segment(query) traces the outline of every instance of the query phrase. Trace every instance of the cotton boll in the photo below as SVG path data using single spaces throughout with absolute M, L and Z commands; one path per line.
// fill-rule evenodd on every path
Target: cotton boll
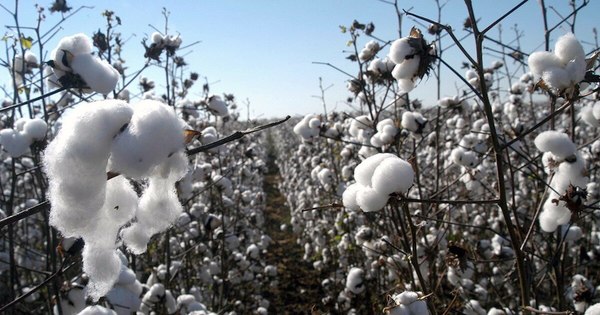
M 577 149 L 574 143 L 572 142 L 567 134 L 560 132 L 551 130 L 549 131 L 545 131 L 541 133 L 535 138 L 534 142 L 537 148 L 542 152 L 550 152 L 557 157 L 563 159 L 574 155 Z
M 402 118 L 401 124 L 403 128 L 410 130 L 408 131 L 419 133 L 417 132 L 423 131 L 422 130 L 427 122 L 427 119 L 424 118 L 421 113 L 415 112 L 408 112 L 408 111 L 403 113 Z
M 163 37 L 159 32 L 154 32 L 153 34 L 152 32 L 151 38 L 152 42 L 157 45 L 161 45 L 163 41 L 164 38 Z
M 84 248 L 82 255 L 83 265 L 83 270 L 89 277 L 87 294 L 95 301 L 107 294 L 118 279 L 121 267 L 121 261 L 115 250 L 112 248 L 99 248 L 87 245 Z
M 106 95 L 115 89 L 117 83 L 120 77 L 120 75 L 117 70 L 112 67 L 106 60 L 102 60 L 95 56 L 90 54 L 83 54 L 79 55 L 75 55 L 71 63 L 71 67 L 74 73 L 79 75 L 92 90 Z
M 566 64 L 573 60 L 578 59 L 585 60 L 585 54 L 584 50 L 582 46 L 573 33 L 568 33 L 560 37 L 559 37 L 555 45 L 554 54 L 560 59 L 563 64 Z
M 47 126 L 46 122 L 42 119 L 38 118 L 34 118 L 26 121 L 23 127 L 23 130 L 28 137 L 34 140 L 38 141 L 44 139 L 46 135 L 47 130 Z
M 365 273 L 363 269 L 355 267 L 352 267 L 348 273 L 346 280 L 346 288 L 351 292 L 358 295 L 364 292 L 366 288 L 364 284 L 364 275 Z
M 399 192 L 403 194 L 406 194 L 408 190 L 413 183 L 414 177 L 414 171 L 409 163 L 397 157 L 393 158 L 387 158 L 380 163 L 374 171 L 371 181 L 374 189 L 381 194 L 388 195 L 394 192 Z
M 405 60 L 407 56 L 415 53 L 413 48 L 410 46 L 408 37 L 404 37 L 396 40 L 391 44 L 390 49 L 388 56 L 390 60 L 397 64 L 401 63 Z
M 364 186 L 371 186 L 371 178 L 377 166 L 384 160 L 390 158 L 397 158 L 397 156 L 393 154 L 389 153 L 382 153 L 371 156 L 360 163 L 355 169 L 354 174 L 355 180 L 359 183 Z
M 214 96 L 209 97 L 208 106 L 207 106 L 210 112 L 215 115 L 220 117 L 224 117 L 228 115 L 228 112 L 227 103 L 224 101 L 218 96 L 212 95 Z
M 386 205 L 389 198 L 389 195 L 381 193 L 374 189 L 370 187 L 366 187 L 360 190 L 356 194 L 356 202 L 364 212 L 380 211 Z
M 21 133 L 12 129 L 2 129 L 0 132 L 0 144 L 6 152 L 8 152 L 11 157 L 18 157 L 26 153 L 29 148 L 30 142 L 27 136 L 24 135 L 24 133 Z
M 151 169 L 164 161 L 170 156 L 184 148 L 183 122 L 177 116 L 173 109 L 162 103 L 150 100 L 143 100 L 131 106 L 133 110 L 133 115 L 129 124 L 125 130 L 117 136 L 113 143 L 110 164 L 110 170 L 135 178 L 147 177 Z
M 478 159 L 476 153 L 472 151 L 467 151 L 460 147 L 453 150 L 452 151 L 450 157 L 452 161 L 456 164 L 466 167 L 472 168 L 476 166 Z
M 561 235 L 563 236 L 564 240 L 564 241 L 571 242 L 579 240 L 583 235 L 583 233 L 580 227 L 576 226 L 571 226 L 569 227 L 565 226 L 561 226 Z
M 72 57 L 78 55 L 91 54 L 93 48 L 91 39 L 86 35 L 82 33 L 80 33 L 70 36 L 64 37 L 60 40 L 56 49 L 51 53 L 52 59 L 54 62 L 55 66 L 61 70 L 70 69 L 70 61 L 65 64 L 64 59 L 68 60 Z

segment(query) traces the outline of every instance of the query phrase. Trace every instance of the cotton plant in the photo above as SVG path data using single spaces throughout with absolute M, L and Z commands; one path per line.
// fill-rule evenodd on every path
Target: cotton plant
M 86 35 L 82 33 L 62 38 L 51 54 L 51 61 L 48 62 L 49 67 L 47 67 L 49 76 L 46 79 L 51 87 L 55 87 L 78 88 L 85 92 L 89 92 L 94 91 L 105 95 L 114 90 L 120 78 L 119 72 L 105 60 L 103 60 L 92 54 L 92 40 Z
M 83 251 L 83 270 L 89 275 L 88 294 L 95 300 L 106 294 L 117 280 L 122 263 L 116 252 L 117 238 L 121 238 L 130 251 L 138 254 L 144 252 L 151 236 L 169 227 L 177 218 L 182 210 L 173 185 L 187 172 L 187 158 L 184 152 L 183 125 L 172 110 L 162 103 L 151 101 L 143 101 L 131 105 L 115 99 L 80 105 L 66 116 L 57 135 L 49 144 L 44 153 L 44 166 L 50 182 L 48 196 L 51 203 L 50 221 L 65 237 L 82 237 L 86 244 Z M 127 177 L 134 179 L 148 179 L 148 185 L 139 199 Z M 135 218 L 136 222 L 125 228 L 121 228 Z

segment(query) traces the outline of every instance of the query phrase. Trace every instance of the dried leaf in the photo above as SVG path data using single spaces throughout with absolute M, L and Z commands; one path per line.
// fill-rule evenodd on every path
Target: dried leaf
M 600 55 L 600 51 L 596 51 L 591 57 L 586 59 L 586 65 L 587 63 L 586 70 L 593 70 L 596 62 L 598 58 Z
M 184 132 L 185 144 L 187 144 L 191 143 L 194 139 L 195 138 L 201 136 L 201 132 L 195 130 L 189 129 L 185 129 Z
M 20 41 L 22 46 L 26 49 L 31 49 L 33 40 L 31 37 L 25 37 L 21 36 Z

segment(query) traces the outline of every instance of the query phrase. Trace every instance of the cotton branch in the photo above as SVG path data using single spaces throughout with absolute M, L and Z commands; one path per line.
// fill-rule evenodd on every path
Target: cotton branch
M 198 153 L 203 152 L 222 145 L 239 139 L 246 135 L 250 134 L 266 129 L 279 125 L 285 122 L 292 117 L 288 115 L 285 119 L 252 128 L 242 131 L 237 131 L 230 135 L 226 137 L 205 145 L 185 151 L 189 157 Z

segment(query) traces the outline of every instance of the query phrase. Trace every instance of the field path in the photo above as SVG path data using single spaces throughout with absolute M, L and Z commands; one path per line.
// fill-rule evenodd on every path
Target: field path
M 304 249 L 296 243 L 296 238 L 289 225 L 290 219 L 290 213 L 285 203 L 285 198 L 279 191 L 277 187 L 280 177 L 278 169 L 271 159 L 268 163 L 269 172 L 265 177 L 263 188 L 266 194 L 267 203 L 265 212 L 267 233 L 273 240 L 272 244 L 268 247 L 267 263 L 277 266 L 279 287 L 269 289 L 264 295 L 270 302 L 269 314 L 310 314 L 313 307 L 320 304 L 321 291 L 318 272 L 307 262 L 302 260 Z M 280 225 L 286 223 L 287 229 L 281 231 Z

